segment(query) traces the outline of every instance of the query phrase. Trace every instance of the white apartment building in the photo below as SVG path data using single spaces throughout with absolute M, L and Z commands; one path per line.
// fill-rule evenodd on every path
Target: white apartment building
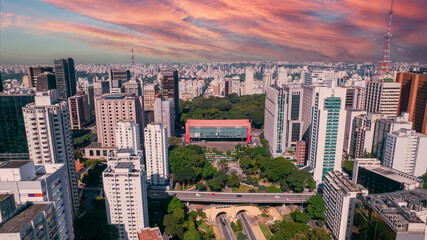
M 254 86 L 254 70 L 251 68 L 246 68 L 245 71 L 245 94 L 243 95 L 251 95 L 253 94 Z
M 143 162 L 143 151 L 141 150 L 136 152 L 132 149 L 128 148 L 121 148 L 123 149 L 119 149 L 115 152 L 113 151 L 108 155 L 107 160 L 107 165 L 109 166 L 113 166 L 120 162 L 131 162 L 133 163 L 135 168 L 139 169 L 144 165 Z
M 276 85 L 279 87 L 284 87 L 284 85 L 288 84 L 288 80 L 287 69 L 286 69 L 282 66 L 278 68 L 277 73 L 277 80 Z
M 140 151 L 141 149 L 140 132 L 140 128 L 139 124 L 136 124 L 133 120 L 129 120 L 125 119 L 120 121 L 116 124 L 115 128 L 116 138 L 117 148 L 120 149 L 133 149 L 133 151 Z
M 18 212 L 11 218 L 0 225 L 0 239 L 14 240 L 31 239 L 42 239 L 47 240 L 62 239 L 58 232 L 57 215 L 54 207 L 54 203 L 50 202 L 43 203 L 36 202 L 32 203 L 28 203 L 20 208 Z
M 240 96 L 242 95 L 240 89 L 241 88 L 240 84 L 240 80 L 239 76 L 236 76 L 232 78 L 231 83 L 231 90 L 230 94 L 233 93 L 235 93 Z
M 343 151 L 347 152 L 348 153 L 350 148 L 350 144 L 352 133 L 352 124 L 355 117 L 366 113 L 365 111 L 358 109 L 347 109 L 346 117 L 345 134 Z
M 168 140 L 166 131 L 167 131 L 166 127 L 159 123 L 154 123 L 146 125 L 148 126 L 145 129 L 145 145 L 146 159 L 147 179 L 147 183 L 151 186 L 163 186 L 168 185 L 169 170 L 168 155 Z
M 79 197 L 78 193 L 76 172 L 72 137 L 69 113 L 68 105 L 67 101 L 58 101 L 56 90 L 52 90 L 45 92 L 38 92 L 35 98 L 35 102 L 27 105 L 23 108 L 23 112 L 30 158 L 36 164 L 47 164 L 64 163 L 67 168 L 67 174 L 69 177 L 69 184 L 74 213 L 76 215 L 79 205 Z
M 263 80 L 263 93 L 265 94 L 267 88 L 272 85 L 273 81 L 272 76 L 273 76 L 271 72 L 268 69 L 265 73 L 264 71 Z
M 18 206 L 30 202 L 54 202 L 57 214 L 59 239 L 74 239 L 73 226 L 73 216 L 72 199 L 69 190 L 68 176 L 65 164 L 47 164 L 35 165 L 33 161 L 16 160 L 12 161 L 8 161 L 0 163 L 0 192 L 10 192 L 14 194 L 15 201 Z
M 427 172 L 427 135 L 415 132 L 415 130 L 409 129 L 401 129 L 392 133 L 388 133 L 385 142 L 382 163 L 383 165 L 400 171 L 417 177 L 421 176 Z
M 328 171 L 337 170 L 341 172 L 343 146 L 344 142 L 346 117 L 345 102 L 346 90 L 342 88 L 338 88 L 332 89 L 324 87 L 315 87 L 314 104 L 312 107 L 312 120 L 310 136 L 310 144 L 308 155 L 308 165 L 313 169 L 313 177 L 316 182 L 320 183 L 326 175 Z
M 147 195 L 144 166 L 137 170 L 131 162 L 121 162 L 113 166 L 108 166 L 106 170 L 103 173 L 103 183 L 105 194 L 106 207 L 108 224 L 115 226 L 118 230 L 119 234 L 119 239 L 133 239 L 138 240 L 138 232 L 149 226 Z
M 169 138 L 175 135 L 175 131 L 174 110 L 174 100 L 172 99 L 168 99 L 162 100 L 159 98 L 155 100 L 154 109 L 154 122 L 161 123 L 167 128 L 167 132 Z
M 368 191 L 360 186 L 356 186 L 346 177 L 340 171 L 329 171 L 325 177 L 324 182 L 324 190 L 322 198 L 325 202 L 325 207 L 326 223 L 332 233 L 334 239 L 341 240 L 350 240 L 352 229 L 354 216 L 355 202 L 357 195 L 360 194 L 367 195 Z
M 287 100 L 288 94 L 285 90 L 274 85 L 272 85 L 267 87 L 266 94 L 265 103 L 264 126 L 264 137 L 269 143 L 270 152 L 274 158 L 279 156 L 286 150 L 287 132 L 287 121 L 288 111 Z
M 386 117 L 392 116 L 396 116 L 399 102 L 401 83 L 396 82 L 376 81 L 372 80 L 367 83 L 366 91 L 366 95 L 365 106 L 364 110 L 370 113 L 382 113 Z
M 382 114 L 376 114 L 370 113 L 368 114 L 364 114 L 354 117 L 352 121 L 352 126 L 350 130 L 350 139 L 349 144 L 348 153 L 355 158 L 362 157 L 366 153 L 372 153 L 372 148 L 374 136 L 375 129 L 375 125 L 377 120 L 382 118 Z
M 383 154 L 384 146 L 385 141 L 387 133 L 391 133 L 398 130 L 403 129 L 412 129 L 412 122 L 408 121 L 409 117 L 409 113 L 402 113 L 402 116 L 395 116 L 391 118 L 385 118 L 377 119 L 375 125 L 374 133 L 374 137 L 372 143 L 372 152 L 376 158 L 381 159 Z

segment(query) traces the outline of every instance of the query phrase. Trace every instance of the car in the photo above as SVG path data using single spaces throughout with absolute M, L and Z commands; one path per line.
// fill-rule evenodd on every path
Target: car
M 202 195 L 200 193 L 196 193 L 196 196 L 200 197 Z
M 236 197 L 242 197 L 242 195 L 238 194 L 240 195 L 236 195 Z
M 211 193 L 212 197 L 213 196 L 217 195 L 215 193 Z
M 281 197 L 277 195 L 275 196 L 274 197 L 274 198 L 279 199 Z

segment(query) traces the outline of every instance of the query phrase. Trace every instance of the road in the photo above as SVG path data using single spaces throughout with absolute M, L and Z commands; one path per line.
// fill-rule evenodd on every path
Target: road
M 237 216 L 241 221 L 242 222 L 243 230 L 244 234 L 248 237 L 248 240 L 257 240 L 257 239 L 253 231 L 248 218 L 246 214 L 247 213 L 242 212 L 237 215 Z
M 231 228 L 230 222 L 229 221 L 226 217 L 225 214 L 221 214 L 217 216 L 216 220 L 218 224 L 219 225 L 223 236 L 224 236 L 225 240 L 234 240 L 236 239 L 233 231 Z
M 213 192 L 184 191 L 168 191 L 168 193 L 177 196 L 181 201 L 194 202 L 206 202 L 229 203 L 274 203 L 278 204 L 293 203 L 303 203 L 309 198 L 315 194 L 314 192 L 312 193 L 235 193 Z

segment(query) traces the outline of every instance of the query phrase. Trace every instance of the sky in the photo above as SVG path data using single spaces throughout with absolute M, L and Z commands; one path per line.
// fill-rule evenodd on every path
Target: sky
M 132 45 L 135 52 L 135 63 L 178 62 L 186 63 L 201 62 L 263 60 L 300 62 L 305 61 L 343 61 L 350 62 L 371 61 L 375 62 L 381 59 L 391 0 L 177 0 L 0 0 L 0 64 L 38 64 L 53 63 L 54 58 L 73 57 L 76 63 L 130 63 Z M 414 61 L 427 62 L 427 0 L 395 0 L 393 10 L 391 53 L 391 61 Z

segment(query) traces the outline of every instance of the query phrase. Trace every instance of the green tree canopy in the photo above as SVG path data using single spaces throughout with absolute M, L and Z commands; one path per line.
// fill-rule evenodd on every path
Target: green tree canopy
M 325 203 L 320 195 L 316 194 L 317 195 L 314 195 L 307 200 L 307 204 L 306 211 L 312 218 L 321 219 L 325 220 L 326 218 L 324 211 L 326 210 Z
M 173 213 L 175 209 L 179 208 L 181 209 L 185 209 L 185 206 L 177 197 L 173 197 L 171 201 L 168 206 L 168 213 Z

